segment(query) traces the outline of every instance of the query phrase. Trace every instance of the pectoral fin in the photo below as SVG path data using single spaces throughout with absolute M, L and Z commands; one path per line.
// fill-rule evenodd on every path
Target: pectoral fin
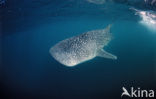
M 117 56 L 113 55 L 110 53 L 109 53 L 102 49 L 101 49 L 97 52 L 97 56 L 106 58 L 111 59 L 112 59 L 116 60 L 117 58 Z

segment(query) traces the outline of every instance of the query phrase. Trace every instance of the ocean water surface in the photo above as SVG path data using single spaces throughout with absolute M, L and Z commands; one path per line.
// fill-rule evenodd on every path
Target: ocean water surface
M 138 2 L 134 2 L 134 0 L 128 0 L 124 2 L 124 0 L 104 0 L 99 3 L 92 0 L 9 0 L 4 3 L 1 3 L 4 0 L 0 1 L 1 6 L 0 8 L 1 18 L 0 22 L 1 26 L 0 44 L 1 49 L 0 80 L 0 91 L 2 94 L 2 99 L 121 99 L 122 87 L 124 86 L 128 88 L 132 87 L 140 87 L 143 89 L 156 89 L 156 32 L 155 28 L 156 20 L 155 8 L 149 2 L 150 5 L 142 0 L 138 0 Z M 105 28 L 108 24 L 112 24 L 111 30 L 113 37 L 112 41 L 108 45 L 105 50 L 116 55 L 119 59 L 113 60 L 97 57 L 84 63 L 83 63 L 71 68 L 65 66 L 56 61 L 49 53 L 49 49 L 61 40 L 92 30 L 101 29 Z M 152 14 L 142 14 L 142 11 L 152 12 Z M 132 10 L 131 8 L 134 8 L 138 10 Z M 152 29 L 148 28 L 152 26 Z

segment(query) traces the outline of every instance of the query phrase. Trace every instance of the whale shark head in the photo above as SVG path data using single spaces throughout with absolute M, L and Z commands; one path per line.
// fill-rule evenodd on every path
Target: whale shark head
M 60 62 L 61 64 L 65 65 L 65 66 L 72 67 L 72 66 L 75 66 L 77 64 L 78 64 L 76 60 L 72 58 L 73 56 L 69 52 L 65 50 L 62 50 L 62 48 L 58 48 L 57 46 L 55 46 L 50 49 L 50 53 L 58 62 Z M 56 47 L 57 47 L 57 48 Z M 60 57 L 61 56 L 61 57 Z M 72 56 L 72 57 L 71 56 Z

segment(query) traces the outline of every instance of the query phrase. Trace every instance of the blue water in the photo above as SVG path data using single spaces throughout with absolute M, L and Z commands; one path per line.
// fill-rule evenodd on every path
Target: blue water
M 155 89 L 156 69 L 156 31 L 151 31 L 146 27 L 140 24 L 139 25 L 140 18 L 133 11 L 128 9 L 133 5 L 128 5 L 124 3 L 111 2 L 101 5 L 92 4 L 86 1 L 67 0 L 25 0 L 21 1 L 16 0 L 12 1 L 7 1 L 1 8 L 2 13 L 1 15 L 3 20 L 1 20 L 2 25 L 2 29 L 0 37 L 1 43 L 1 54 L 0 83 L 0 89 L 3 99 L 115 99 L 120 99 L 121 91 L 122 86 L 129 87 L 133 86 L 136 87 L 140 87 L 146 89 Z M 113 39 L 105 49 L 113 54 L 118 56 L 118 60 L 111 60 L 99 57 L 78 65 L 72 68 L 66 67 L 54 60 L 49 53 L 49 49 L 58 42 L 67 38 L 92 30 L 105 28 L 109 24 L 113 24 L 112 29 Z M 143 9 L 149 10 L 148 7 Z M 142 6 L 137 8 L 143 8 Z

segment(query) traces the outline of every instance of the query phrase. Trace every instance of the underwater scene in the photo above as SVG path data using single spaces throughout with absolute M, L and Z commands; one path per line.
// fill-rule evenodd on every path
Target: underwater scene
M 116 99 L 147 98 L 147 99 L 156 97 L 156 0 L 0 0 L 0 99 Z

